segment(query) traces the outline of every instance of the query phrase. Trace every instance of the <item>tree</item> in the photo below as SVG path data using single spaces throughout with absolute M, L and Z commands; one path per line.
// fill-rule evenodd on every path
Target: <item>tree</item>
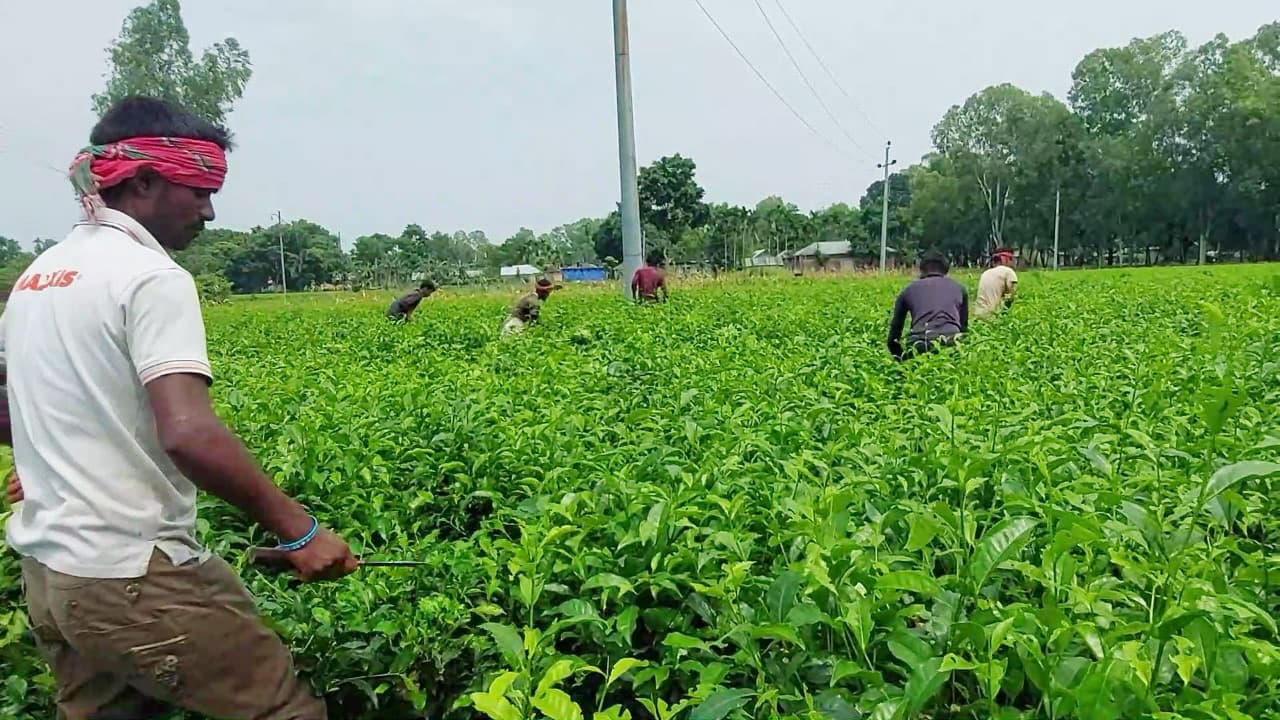
M 58 241 L 50 238 L 36 238 L 33 242 L 33 246 L 35 255 L 39 255 L 49 249 L 56 245 Z
M 206 229 L 188 249 L 174 253 L 174 259 L 189 272 L 196 276 L 208 274 L 220 274 L 226 276 L 231 258 L 249 241 L 249 233 L 222 228 Z
M 1006 245 L 1005 231 L 1011 208 L 1018 202 L 1029 204 L 1044 200 L 1033 192 L 1029 178 L 1034 177 L 1039 167 L 1057 156 L 1057 137 L 1062 135 L 1062 126 L 1069 121 L 1070 112 L 1064 105 L 1049 95 L 1036 96 L 1007 84 L 988 88 L 971 97 L 962 106 L 952 107 L 934 129 L 934 143 L 958 173 L 971 181 L 979 192 L 987 212 L 989 250 Z
M 0 236 L 0 302 L 7 301 L 8 295 L 14 285 L 34 259 L 34 255 L 23 250 L 16 241 L 6 237 Z
M 14 259 L 25 254 L 19 243 L 15 240 L 0 235 L 0 265 L 5 265 Z
M 602 258 L 623 258 L 623 242 L 620 211 L 614 210 L 597 226 L 592 236 L 592 243 L 596 256 Z
M 912 168 L 889 175 L 889 216 L 888 231 L 890 244 L 901 247 L 908 241 L 909 215 L 908 210 L 912 200 L 912 190 L 909 174 Z M 870 241 L 855 247 L 855 253 L 878 256 L 884 203 L 884 180 L 877 180 L 870 184 L 860 201 L 859 206 L 863 226 L 860 238 Z
M 702 200 L 705 192 L 695 179 L 696 165 L 693 160 L 677 154 L 658 159 L 638 172 L 638 193 L 642 223 L 648 224 L 669 237 L 677 237 L 685 230 L 700 226 L 706 222 L 707 210 Z
M 146 95 L 174 102 L 215 123 L 223 124 L 235 101 L 239 100 L 252 73 L 248 52 L 232 37 L 209 46 L 198 62 L 194 59 L 189 46 L 189 35 L 181 17 L 179 0 L 153 0 L 147 5 L 135 8 L 125 19 L 119 36 L 107 50 L 111 67 L 105 91 L 92 97 L 93 110 L 100 116 L 115 102 L 128 95 Z

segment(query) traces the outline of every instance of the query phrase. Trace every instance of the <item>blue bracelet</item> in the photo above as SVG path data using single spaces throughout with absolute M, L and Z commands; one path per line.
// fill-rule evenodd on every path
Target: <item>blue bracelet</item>
M 313 523 L 309 531 L 302 537 L 294 541 L 277 545 L 275 549 L 285 552 L 292 552 L 300 549 L 304 547 L 312 541 L 318 532 L 319 526 L 318 521 L 313 515 L 311 518 Z

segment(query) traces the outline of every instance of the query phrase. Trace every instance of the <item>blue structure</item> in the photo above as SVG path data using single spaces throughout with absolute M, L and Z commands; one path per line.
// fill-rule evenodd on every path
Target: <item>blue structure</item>
M 606 268 L 593 265 L 580 265 L 582 266 L 565 267 L 561 269 L 561 276 L 563 281 L 568 282 L 604 282 L 607 278 Z

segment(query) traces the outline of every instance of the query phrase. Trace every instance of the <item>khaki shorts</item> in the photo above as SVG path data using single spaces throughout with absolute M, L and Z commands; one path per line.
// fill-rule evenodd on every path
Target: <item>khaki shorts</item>
M 288 649 L 261 621 L 252 599 L 231 567 L 215 556 L 203 563 L 175 566 L 157 550 L 144 577 L 131 579 L 89 579 L 60 574 L 29 558 L 22 559 L 22 574 L 32 629 L 38 648 L 56 676 L 59 717 L 68 720 L 137 720 L 165 717 L 176 706 L 219 720 L 324 720 L 325 705 L 297 678 Z

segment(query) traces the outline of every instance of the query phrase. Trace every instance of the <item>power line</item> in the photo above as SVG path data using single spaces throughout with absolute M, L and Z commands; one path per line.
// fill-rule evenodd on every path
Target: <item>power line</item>
M 870 156 L 869 151 L 854 138 L 834 114 L 813 85 L 779 33 L 766 12 L 760 0 L 754 0 L 756 6 L 765 22 L 781 48 L 801 78 L 804 83 L 829 119 L 833 122 L 845 137 L 860 151 Z
M 703 13 L 757 77 L 788 110 L 811 132 L 817 137 L 840 152 L 848 154 L 844 148 L 829 139 L 820 132 L 799 113 L 781 94 L 755 66 L 707 9 L 701 0 L 694 0 Z
M 775 3 L 792 28 L 800 38 L 805 46 L 814 57 L 832 82 L 851 103 L 856 111 L 861 115 L 871 128 L 882 135 L 887 135 L 871 118 L 862 108 L 855 98 L 847 91 L 827 65 L 790 15 L 782 4 L 782 0 L 775 0 Z

